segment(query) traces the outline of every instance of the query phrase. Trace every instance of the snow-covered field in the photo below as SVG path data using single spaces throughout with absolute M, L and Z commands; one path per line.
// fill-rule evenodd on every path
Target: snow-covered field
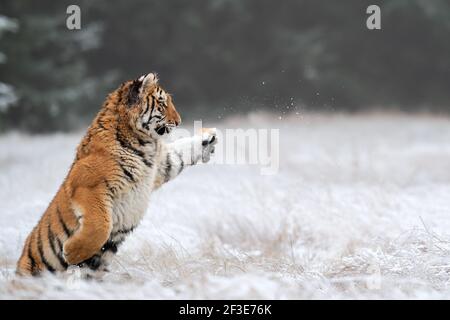
M 445 117 L 394 115 L 306 115 L 284 118 L 260 114 L 213 124 L 205 122 L 204 126 L 280 128 L 280 171 L 277 175 L 263 176 L 257 166 L 235 165 L 203 165 L 186 170 L 182 175 L 153 194 L 149 210 L 142 224 L 121 248 L 109 274 L 100 281 L 78 280 L 76 269 L 59 277 L 48 276 L 37 279 L 19 279 L 14 276 L 14 267 L 25 238 L 48 204 L 66 174 L 81 134 L 38 136 L 11 134 L 0 137 L 0 298 L 58 299 L 63 298 L 211 299 L 412 298 L 450 298 L 450 119 Z

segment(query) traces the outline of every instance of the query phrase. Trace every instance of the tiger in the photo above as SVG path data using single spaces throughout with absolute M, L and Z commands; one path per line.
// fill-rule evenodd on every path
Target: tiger
M 119 247 L 139 224 L 147 210 L 151 193 L 180 174 L 186 167 L 201 163 L 207 163 L 214 152 L 217 136 L 215 129 L 206 127 L 198 134 L 168 142 L 162 137 L 168 134 L 181 123 L 181 118 L 174 105 L 172 96 L 161 87 L 156 73 L 148 73 L 136 79 L 124 82 L 114 91 L 110 93 L 76 149 L 76 156 L 65 179 L 41 218 L 26 239 L 22 253 L 17 263 L 16 274 L 36 276 L 46 272 L 52 273 L 65 271 L 73 266 L 95 271 L 106 271 Z

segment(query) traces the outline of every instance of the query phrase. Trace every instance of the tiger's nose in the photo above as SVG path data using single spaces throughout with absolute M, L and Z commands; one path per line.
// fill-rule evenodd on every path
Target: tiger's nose
M 175 126 L 177 126 L 181 124 L 181 117 L 178 115 L 174 121 Z

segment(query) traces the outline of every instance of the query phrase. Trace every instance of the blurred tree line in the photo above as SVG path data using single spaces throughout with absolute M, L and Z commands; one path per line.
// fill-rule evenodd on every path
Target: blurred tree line
M 289 0 L 203 0 L 193 1 L 181 0 L 159 1 L 154 0 L 106 1 L 3 0 L 0 4 L 0 130 L 16 128 L 37 132 L 73 129 L 86 124 L 98 110 L 107 93 L 124 81 L 150 71 L 157 72 L 165 86 L 172 92 L 179 110 L 185 118 L 211 117 L 216 119 L 237 113 L 265 109 L 280 113 L 295 108 L 332 111 L 337 110 L 355 111 L 375 107 L 387 109 L 449 111 L 450 95 L 450 3 L 446 0 L 400 0 L 378 1 L 352 0 L 339 1 Z M 381 30 L 367 30 L 366 25 L 366 8 L 370 3 L 381 6 Z M 81 9 L 81 30 L 67 30 L 66 25 L 66 9 L 69 4 L 78 4 Z

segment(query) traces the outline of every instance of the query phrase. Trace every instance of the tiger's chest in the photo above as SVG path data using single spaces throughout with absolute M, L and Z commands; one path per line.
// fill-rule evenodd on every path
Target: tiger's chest
M 119 233 L 127 233 L 137 227 L 144 215 L 147 209 L 154 182 L 154 174 L 152 170 L 146 174 L 140 181 L 133 184 L 129 190 L 121 195 L 113 201 L 112 213 L 113 223 L 112 235 Z

